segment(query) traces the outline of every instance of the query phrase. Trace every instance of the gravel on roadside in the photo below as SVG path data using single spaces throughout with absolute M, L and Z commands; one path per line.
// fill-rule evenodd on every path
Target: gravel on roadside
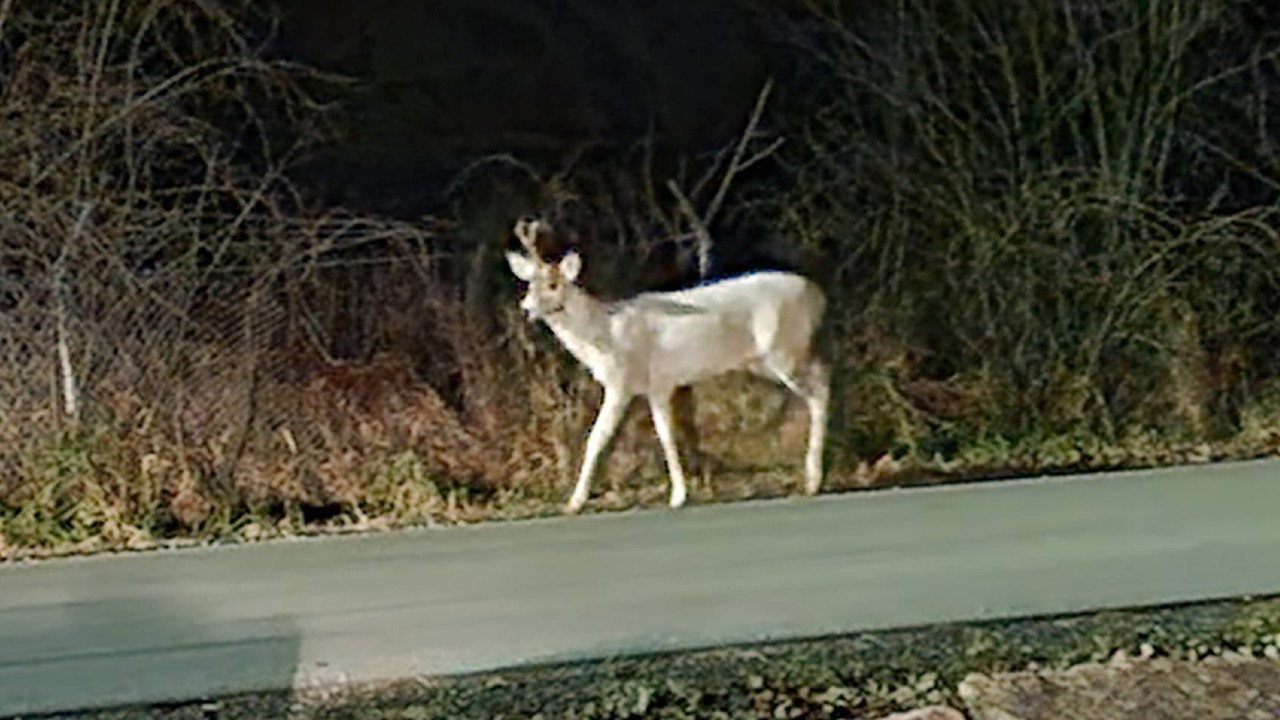
M 1226 601 L 1159 608 L 1001 622 L 945 625 L 796 642 L 530 668 L 445 680 L 419 679 L 378 686 L 248 696 L 161 707 L 131 708 L 77 714 L 75 720 L 397 720 L 525 718 L 591 720 L 635 718 L 688 719 L 874 718 L 944 707 L 963 709 L 970 720 L 1087 720 L 1138 715 L 1144 718 L 1280 718 L 1280 598 Z M 1225 694 L 1233 699 L 1236 714 L 1177 714 L 1178 707 L 1198 708 Z M 1063 708 L 1082 707 L 1074 716 Z

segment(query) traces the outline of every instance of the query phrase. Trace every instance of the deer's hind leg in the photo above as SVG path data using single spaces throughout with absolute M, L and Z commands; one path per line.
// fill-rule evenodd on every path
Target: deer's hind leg
M 829 371 L 825 363 L 816 357 L 810 356 L 803 361 L 797 362 L 786 357 L 766 356 L 762 361 L 762 367 L 773 377 L 806 402 L 810 416 L 810 430 L 805 462 L 805 494 L 816 494 L 820 488 L 823 477 L 823 458 L 830 400 Z
M 809 440 L 806 458 L 806 479 L 805 492 L 810 495 L 816 494 L 820 488 L 823 478 L 823 458 L 829 414 L 830 392 L 830 372 L 825 362 L 813 356 L 807 364 L 803 378 L 804 396 L 810 412 L 810 427 Z

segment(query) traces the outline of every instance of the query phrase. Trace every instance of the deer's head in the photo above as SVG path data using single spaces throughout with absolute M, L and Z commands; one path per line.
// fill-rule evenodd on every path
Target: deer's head
M 540 257 L 536 247 L 536 240 L 541 224 L 538 220 L 521 220 L 516 223 L 514 233 L 528 253 L 508 252 L 506 258 L 512 274 L 529 285 L 520 305 L 529 321 L 536 321 L 562 312 L 580 274 L 582 263 L 580 255 L 575 251 L 569 251 L 558 263 L 548 263 Z

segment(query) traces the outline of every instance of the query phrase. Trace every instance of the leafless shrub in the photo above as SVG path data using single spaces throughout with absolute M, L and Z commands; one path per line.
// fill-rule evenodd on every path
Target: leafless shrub
M 408 223 L 315 206 L 287 179 L 294 162 L 331 137 L 328 107 L 346 81 L 268 58 L 272 18 L 250 0 L 0 2 L 0 417 L 0 548 L 141 543 L 157 535 L 273 532 L 317 521 L 368 526 L 459 517 L 496 498 L 562 501 L 598 391 L 547 336 L 518 319 L 500 255 L 516 216 L 544 212 L 587 259 L 586 283 L 604 296 L 679 285 L 722 272 L 743 246 L 738 227 L 764 230 L 748 239 L 786 255 L 819 257 L 831 302 L 827 332 L 836 377 L 834 440 L 870 466 L 885 450 L 1036 466 L 1013 447 L 1021 440 L 1094 447 L 1152 431 L 1200 440 L 1251 423 L 1244 410 L 1277 381 L 1280 305 L 1280 158 L 1274 133 L 1280 41 L 1261 4 L 1221 0 L 1140 6 L 1098 2 L 1012 4 L 995 0 L 903 0 L 849 18 L 838 0 L 801 0 L 775 26 L 789 32 L 804 71 L 767 86 L 737 141 L 700 157 L 650 141 L 585 148 L 551 170 L 506 155 L 477 159 L 445 194 L 437 218 Z M 769 390 L 733 379 L 699 393 L 700 446 L 768 468 L 802 441 Z M 661 475 L 661 458 L 640 416 L 623 428 L 606 488 L 637 472 Z
M 897 436 L 867 441 L 935 450 L 989 436 L 1012 438 L 1082 432 L 1117 438 L 1139 426 L 1199 433 L 1208 420 L 1230 422 L 1241 401 L 1277 372 L 1262 350 L 1276 340 L 1275 310 L 1280 309 L 1280 220 L 1274 205 L 1279 174 L 1273 129 L 1261 129 L 1274 115 L 1280 37 L 1249 22 L 1255 8 L 1236 2 L 1168 2 L 1156 7 L 1095 2 L 1010 4 L 980 0 L 909 0 L 888 11 L 847 17 L 840 2 L 812 1 L 793 20 L 791 37 L 816 76 L 807 106 L 789 110 L 791 142 L 786 158 L 796 188 L 770 207 L 791 237 L 823 249 L 844 292 L 833 313 L 847 356 L 865 358 L 850 381 L 869 391 L 872 378 L 888 376 L 883 397 L 913 419 Z M 954 400 L 968 396 L 968 409 L 934 413 L 926 397 L 911 397 L 922 382 L 952 387 Z M 1234 397 L 1235 410 L 1211 400 Z
M 327 136 L 321 99 L 342 81 L 269 59 L 253 40 L 272 25 L 254 2 L 90 2 L 4 3 L 0 103 L 7 127 L 0 148 L 0 438 L 0 517 L 14 545 L 129 541 L 149 535 L 233 527 L 254 511 L 274 518 L 330 506 L 359 514 L 386 473 L 421 465 L 420 482 L 491 480 L 498 472 L 451 408 L 404 363 L 388 359 L 354 370 L 343 361 L 371 359 L 374 350 L 416 351 L 412 336 L 374 346 L 406 325 L 419 290 L 437 271 L 429 228 L 311 208 L 286 178 L 292 162 Z M 349 293 L 362 268 L 394 266 L 376 293 Z M 403 308 L 404 316 L 350 304 L 360 301 Z

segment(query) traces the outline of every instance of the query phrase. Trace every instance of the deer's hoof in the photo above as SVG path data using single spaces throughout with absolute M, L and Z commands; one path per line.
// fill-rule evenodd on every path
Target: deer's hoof
M 563 508 L 563 513 L 569 515 L 579 514 L 585 504 L 585 500 L 580 500 L 575 498 L 566 503 Z
M 673 492 L 669 502 L 670 509 L 679 509 L 686 503 L 686 492 L 681 492 L 677 493 Z

